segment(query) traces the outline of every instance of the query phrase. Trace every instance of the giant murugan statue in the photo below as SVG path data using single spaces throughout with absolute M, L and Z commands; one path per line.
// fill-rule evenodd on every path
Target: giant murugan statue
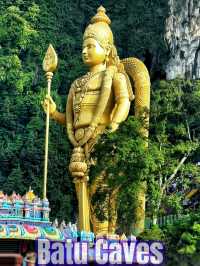
M 111 132 L 115 131 L 119 126 L 128 116 L 132 100 L 135 98 L 135 114 L 139 115 L 144 108 L 149 108 L 150 96 L 150 83 L 148 71 L 142 62 L 135 58 L 131 58 L 120 60 L 114 43 L 112 31 L 109 26 L 111 22 L 105 11 L 102 6 L 98 8 L 97 13 L 92 19 L 85 31 L 83 37 L 82 57 L 84 63 L 88 66 L 89 70 L 85 75 L 75 80 L 72 84 L 67 98 L 66 111 L 64 114 L 57 111 L 56 106 L 51 97 L 46 98 L 43 105 L 45 110 L 48 101 L 50 108 L 50 117 L 66 127 L 69 140 L 74 147 L 69 168 L 75 184 L 79 207 L 79 229 L 89 231 L 91 222 L 95 234 L 111 234 L 115 233 L 116 219 L 115 203 L 116 197 L 116 190 L 109 196 L 107 210 L 113 209 L 113 217 L 108 217 L 102 221 L 97 218 L 95 211 L 96 206 L 93 206 L 91 199 L 99 187 L 103 187 L 106 173 L 102 172 L 102 176 L 97 177 L 92 184 L 88 186 L 91 152 L 100 135 L 105 132 L 106 128 Z M 144 216 L 145 198 L 143 193 L 140 197 L 139 215 Z M 134 95 L 130 78 L 130 76 L 134 84 Z M 148 137 L 148 130 L 144 128 L 144 134 Z

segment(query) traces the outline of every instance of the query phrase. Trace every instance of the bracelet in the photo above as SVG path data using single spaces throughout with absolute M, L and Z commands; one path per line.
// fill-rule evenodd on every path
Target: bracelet
M 67 123 L 67 129 L 73 129 L 73 127 L 71 123 Z

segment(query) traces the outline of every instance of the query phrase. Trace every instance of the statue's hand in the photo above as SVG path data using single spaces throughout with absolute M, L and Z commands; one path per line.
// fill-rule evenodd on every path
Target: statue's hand
M 111 133 L 117 130 L 119 126 L 119 124 L 115 122 L 111 122 L 111 123 L 108 127 L 107 132 L 110 133 Z
M 74 131 L 72 125 L 68 123 L 67 125 L 67 129 L 68 137 L 71 143 L 74 147 L 78 147 L 79 145 L 75 138 L 74 133 Z
M 78 142 L 76 140 L 73 134 L 74 133 L 68 133 L 68 136 L 71 143 L 74 147 L 76 147 L 80 146 Z
M 52 98 L 51 97 L 51 96 L 46 95 L 45 99 L 41 103 L 46 114 L 47 112 L 47 107 L 49 103 L 49 115 L 51 116 L 55 113 L 56 109 L 56 105 Z
M 89 126 L 86 130 L 86 131 L 83 138 L 79 141 L 79 146 L 82 146 L 87 143 L 87 142 L 92 136 L 94 134 L 95 128 L 91 126 Z

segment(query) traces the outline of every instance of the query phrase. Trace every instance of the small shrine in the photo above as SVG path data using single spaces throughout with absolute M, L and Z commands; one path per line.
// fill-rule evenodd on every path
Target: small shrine
M 3 191 L 0 191 L 0 222 L 1 224 L 5 222 L 6 223 L 14 221 L 20 223 L 43 223 L 41 222 L 48 223 L 49 221 L 49 211 L 50 213 L 49 203 L 48 199 L 41 200 L 40 198 L 36 196 L 31 188 L 30 188 L 28 192 L 23 196 L 18 195 L 14 191 L 11 196 L 7 196 L 9 195 L 3 193 Z

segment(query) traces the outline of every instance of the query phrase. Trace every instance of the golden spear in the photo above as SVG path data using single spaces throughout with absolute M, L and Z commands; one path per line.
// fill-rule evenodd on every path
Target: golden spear
M 47 83 L 47 96 L 50 97 L 51 85 L 52 78 L 53 76 L 53 72 L 56 70 L 58 61 L 57 55 L 52 45 L 50 44 L 45 55 L 43 62 L 43 69 L 46 73 Z M 47 103 L 46 122 L 45 144 L 45 152 L 44 171 L 44 175 L 43 194 L 43 199 L 46 199 L 47 182 L 47 178 L 48 160 L 48 152 L 49 132 L 49 100 Z

